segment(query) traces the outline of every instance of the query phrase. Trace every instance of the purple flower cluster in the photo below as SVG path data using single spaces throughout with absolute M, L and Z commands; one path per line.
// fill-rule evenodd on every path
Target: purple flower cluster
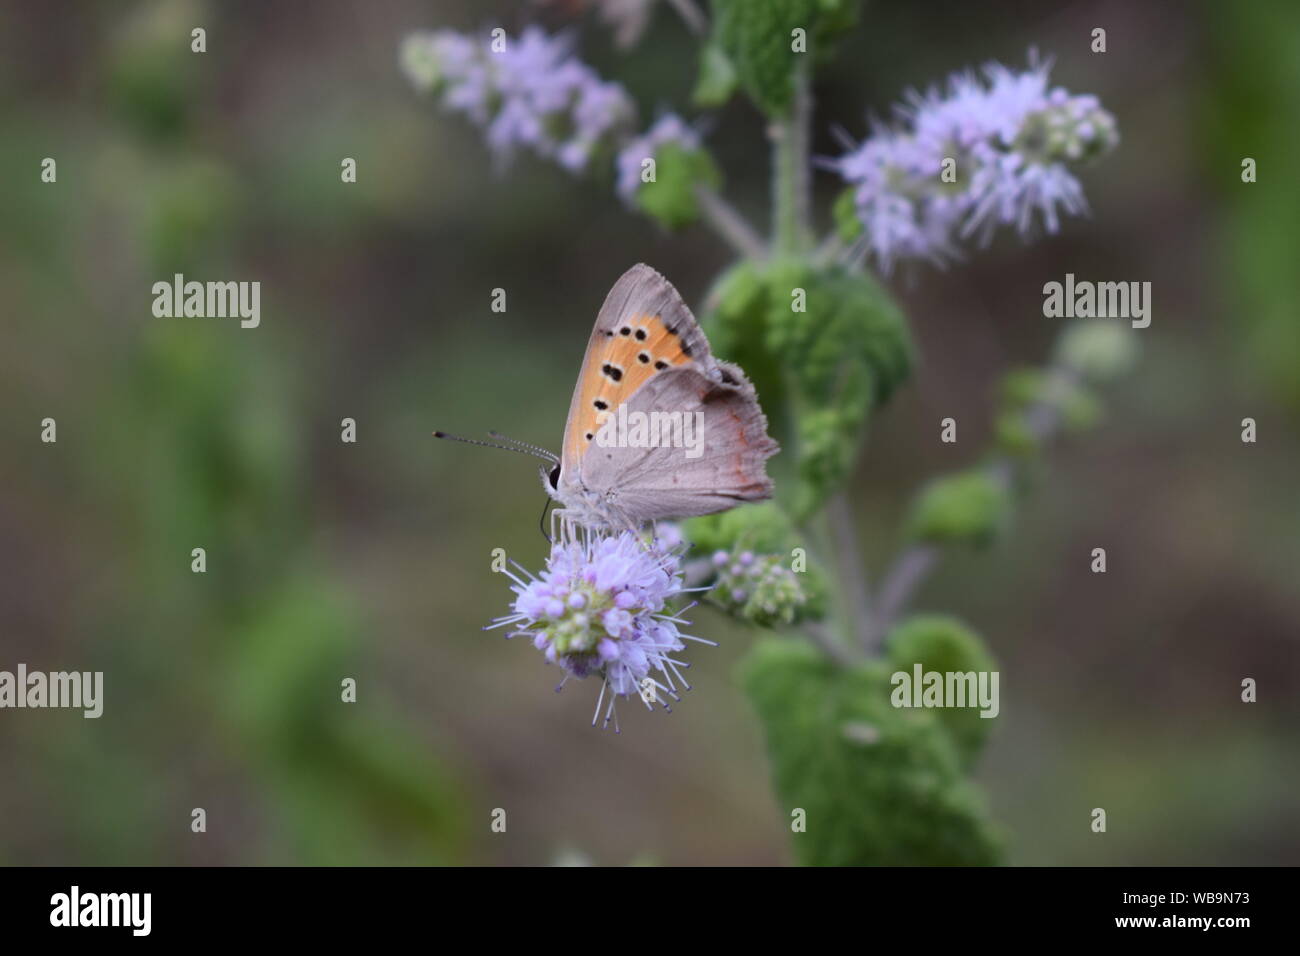
M 709 595 L 709 599 L 730 613 L 766 627 L 792 624 L 809 599 L 798 580 L 798 576 L 785 564 L 786 558 L 773 554 L 758 555 L 748 550 L 731 552 L 719 550 L 713 556 L 711 561 L 717 576 Z
M 529 27 L 516 37 L 469 36 L 448 30 L 410 35 L 402 44 L 401 59 L 404 71 L 416 87 L 439 95 L 446 107 L 484 128 L 490 148 L 501 160 L 508 160 L 518 148 L 528 148 L 574 172 L 584 171 L 595 154 L 614 150 L 635 122 L 635 106 L 620 85 L 606 82 L 572 55 L 569 43 L 562 37 L 551 37 L 538 27 Z
M 1060 210 L 1073 216 L 1087 211 L 1085 197 L 1070 167 L 1106 152 L 1118 142 L 1116 123 L 1093 95 L 1075 95 L 1048 85 L 1049 64 L 1032 62 L 1028 69 L 1019 73 L 997 64 L 987 66 L 982 80 L 969 72 L 952 77 L 946 90 L 911 95 L 897 127 L 878 127 L 870 138 L 828 164 L 850 183 L 866 250 L 886 272 L 900 259 L 926 259 L 940 264 L 956 255 L 958 241 L 975 235 L 985 243 L 999 226 L 1013 226 L 1026 238 L 1039 220 L 1049 233 L 1058 230 Z
M 549 662 L 561 667 L 569 677 L 599 676 L 603 682 L 592 725 L 600 718 L 605 696 L 604 726 L 613 718 L 618 730 L 614 697 L 638 694 L 650 709 L 652 700 L 670 709 L 660 696 L 678 699 L 677 685 L 690 689 L 680 672 L 689 665 L 671 655 L 684 649 L 684 639 L 712 643 L 679 632 L 677 625 L 687 623 L 667 608 L 668 602 L 683 593 L 680 559 L 681 545 L 669 548 L 662 542 L 648 542 L 630 531 L 611 536 L 573 527 L 563 540 L 556 540 L 541 576 L 535 576 L 516 565 L 525 578 L 506 571 L 515 583 L 513 613 L 497 619 L 490 627 L 510 626 L 509 637 L 528 636 Z

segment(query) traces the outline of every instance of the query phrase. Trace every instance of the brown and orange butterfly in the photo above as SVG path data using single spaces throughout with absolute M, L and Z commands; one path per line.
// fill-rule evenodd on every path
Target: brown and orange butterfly
M 764 462 L 778 451 L 752 386 L 738 366 L 715 359 L 697 322 L 673 285 L 651 267 L 639 263 L 619 278 L 605 299 L 593 329 L 570 405 L 561 455 L 541 472 L 547 492 L 563 506 L 563 517 L 590 528 L 635 529 L 652 520 L 684 518 L 724 511 L 742 503 L 770 498 L 772 487 Z M 617 426 L 628 421 L 648 424 L 649 443 L 617 432 Z

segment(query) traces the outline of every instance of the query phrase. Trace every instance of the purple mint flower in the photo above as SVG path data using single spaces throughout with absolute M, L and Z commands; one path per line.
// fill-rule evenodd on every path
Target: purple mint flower
M 661 117 L 642 135 L 632 140 L 619 151 L 616 162 L 616 186 L 618 194 L 626 203 L 631 204 L 642 183 L 641 179 L 644 160 L 654 157 L 661 146 L 673 144 L 687 151 L 699 150 L 701 143 L 698 132 L 676 115 L 669 113 Z
M 927 259 L 940 265 L 956 255 L 958 241 L 976 235 L 985 244 L 999 226 L 1011 226 L 1027 239 L 1039 222 L 1049 234 L 1059 230 L 1060 214 L 1077 215 L 1087 212 L 1083 190 L 1070 167 L 1109 150 L 1117 141 L 1116 123 L 1095 98 L 1048 86 L 1049 65 L 1031 58 L 1029 69 L 1017 72 L 995 63 L 985 68 L 983 81 L 970 72 L 953 76 L 944 90 L 909 94 L 894 128 L 877 127 L 869 138 L 828 164 L 853 186 L 856 211 L 863 227 L 862 246 L 887 273 L 896 260 Z M 956 161 L 956 182 L 944 182 L 941 176 L 947 159 Z
M 488 144 L 499 161 L 508 161 L 518 149 L 527 148 L 575 173 L 585 170 L 596 153 L 616 148 L 635 122 L 635 109 L 630 97 L 619 84 L 603 82 L 595 72 L 572 56 L 568 39 L 549 36 L 538 27 L 527 27 L 519 36 L 505 38 L 504 47 L 496 51 L 489 36 L 471 37 L 448 31 L 412 35 L 402 43 L 402 67 L 417 88 L 437 94 L 446 108 L 460 114 L 484 129 Z
M 713 642 L 679 632 L 678 625 L 688 623 L 664 608 L 684 592 L 681 570 L 682 544 L 665 545 L 626 531 L 613 535 L 568 526 L 553 546 L 544 571 L 536 577 L 515 564 L 524 578 L 506 570 L 514 583 L 513 613 L 496 619 L 490 627 L 511 627 L 508 637 L 528 635 L 537 649 L 567 673 L 560 687 L 571 677 L 600 676 L 602 685 L 593 720 L 594 727 L 604 705 L 604 727 L 612 720 L 619 731 L 614 699 L 640 693 L 648 678 L 655 692 L 654 699 L 670 709 L 660 695 L 678 701 L 678 685 L 691 689 L 680 671 L 690 665 L 672 655 L 684 649 L 684 641 Z
M 810 597 L 798 575 L 786 565 L 786 559 L 778 554 L 759 555 L 746 549 L 735 554 L 719 551 L 712 560 L 717 573 L 713 588 L 709 592 L 709 598 L 726 610 L 742 618 L 768 627 L 790 625 L 803 611 Z

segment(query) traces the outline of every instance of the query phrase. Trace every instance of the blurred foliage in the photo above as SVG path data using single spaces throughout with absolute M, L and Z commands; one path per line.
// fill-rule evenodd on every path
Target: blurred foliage
M 1232 339 L 1226 344 L 1237 358 L 1237 370 L 1286 403 L 1292 415 L 1300 413 L 1300 326 L 1294 304 L 1300 300 L 1300 272 L 1295 267 L 1295 249 L 1300 246 L 1300 182 L 1290 169 L 1298 145 L 1294 124 L 1281 118 L 1300 115 L 1300 4 L 1275 2 L 1225 5 L 1202 3 L 1207 19 L 1208 68 L 1203 73 L 1205 105 L 1202 129 L 1206 176 L 1211 188 L 1224 204 L 1223 228 L 1216 233 L 1211 259 L 1221 271 L 1226 293 L 1220 305 Z M 1255 159 L 1257 182 L 1242 182 L 1244 158 Z
M 91 341 L 104 341 L 115 372 L 89 403 L 99 426 L 74 437 L 62 419 L 59 445 L 96 513 L 116 520 L 112 576 L 127 590 L 86 626 L 112 654 L 106 716 L 87 725 L 95 740 L 57 739 L 41 756 L 37 775 L 64 782 L 59 800 L 78 848 L 77 863 L 182 862 L 197 852 L 176 837 L 188 833 L 190 807 L 204 807 L 211 835 L 230 834 L 250 807 L 230 786 L 242 774 L 261 783 L 254 812 L 269 829 L 258 849 L 230 847 L 240 862 L 317 864 L 452 863 L 465 854 L 464 793 L 385 703 L 381 686 L 364 682 L 355 705 L 341 701 L 341 680 L 358 675 L 358 638 L 365 621 L 349 606 L 348 589 L 312 552 L 313 505 L 300 426 L 305 380 L 275 349 L 250 349 L 230 327 L 156 319 L 144 326 L 90 326 Z M 39 225 L 53 254 L 75 253 L 78 232 L 101 216 L 124 225 L 113 246 L 108 289 L 129 288 L 138 311 L 148 316 L 147 291 L 159 277 L 257 272 L 239 257 L 251 227 L 245 179 L 219 151 L 193 148 L 189 125 L 203 79 L 188 42 L 191 26 L 215 23 L 211 10 L 198 3 L 141 3 L 110 32 L 99 68 L 108 110 L 104 127 L 77 152 L 62 152 L 59 187 L 18 194 L 49 207 L 24 210 L 22 221 Z M 159 759 L 200 766 L 195 775 L 227 784 L 193 788 L 153 765 Z M 50 264 L 66 302 L 82 291 L 75 269 L 52 254 Z M 191 573 L 191 549 L 206 550 L 206 573 Z M 95 801 L 75 799 L 82 779 L 94 779 Z M 124 687 L 149 688 L 129 698 Z M 270 343 L 283 334 L 262 328 Z
M 177 0 L 170 3 L 146 3 L 137 5 L 111 33 L 103 83 L 108 105 L 129 130 L 147 141 L 160 144 L 178 141 L 187 134 L 201 88 L 202 72 L 199 62 L 191 51 L 191 31 L 197 26 L 210 23 L 212 11 L 208 4 L 197 0 Z
M 804 865 L 988 865 L 998 862 L 1000 838 L 986 818 L 983 802 L 963 772 L 975 743 L 967 727 L 955 736 L 934 710 L 894 708 L 890 702 L 890 674 L 904 665 L 893 657 L 841 669 L 807 643 L 772 638 L 758 642 L 741 665 L 741 680 L 762 721 L 780 805 L 788 822 L 797 809 L 806 813 L 806 830 L 791 834 L 795 855 Z M 925 656 L 927 660 L 964 660 L 972 652 L 965 634 L 931 632 L 929 641 L 905 630 L 898 644 L 910 670 L 912 657 Z

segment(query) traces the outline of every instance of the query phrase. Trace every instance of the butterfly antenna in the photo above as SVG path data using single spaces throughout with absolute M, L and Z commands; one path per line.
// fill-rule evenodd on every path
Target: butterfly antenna
M 436 431 L 432 434 L 437 438 L 486 447 L 490 447 L 538 457 L 551 464 L 558 462 L 558 458 L 550 453 L 540 449 L 520 447 L 468 438 L 441 431 Z
M 511 438 L 495 431 L 489 431 L 489 436 L 497 440 L 507 442 L 513 445 L 528 449 L 539 456 L 543 456 L 548 460 L 558 463 L 560 459 L 555 453 L 536 445 L 516 439 Z

